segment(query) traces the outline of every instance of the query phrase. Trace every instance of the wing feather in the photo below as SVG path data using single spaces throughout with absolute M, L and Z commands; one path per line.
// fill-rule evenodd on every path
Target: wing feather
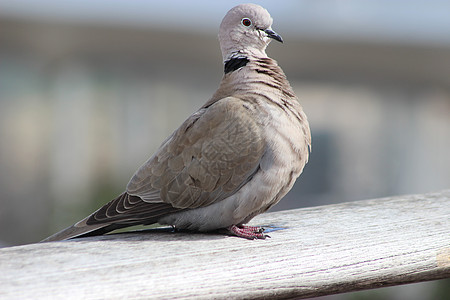
M 184 122 L 180 128 L 161 146 L 154 156 L 137 171 L 130 181 L 127 187 L 127 193 L 141 198 L 146 202 L 158 202 L 168 203 L 177 208 L 187 209 L 206 206 L 223 199 L 236 192 L 258 169 L 264 150 L 263 132 L 260 124 L 257 124 L 250 111 L 244 107 L 244 100 L 232 97 L 228 97 L 215 102 L 211 106 L 203 108 Z M 159 199 L 153 197 L 159 193 Z

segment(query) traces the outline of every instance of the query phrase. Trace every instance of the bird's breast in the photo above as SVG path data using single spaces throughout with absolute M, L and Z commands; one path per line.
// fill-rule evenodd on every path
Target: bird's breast
M 246 223 L 254 216 L 265 211 L 277 203 L 292 187 L 298 177 L 301 173 L 308 159 L 309 138 L 305 132 L 304 128 L 306 120 L 299 120 L 295 115 L 288 112 L 276 105 L 268 104 L 264 105 L 259 103 L 259 113 L 254 113 L 264 127 L 264 138 L 266 145 L 266 149 L 260 163 L 260 170 L 248 184 L 242 188 L 238 195 L 239 208 L 235 210 L 236 214 L 236 219 L 243 219 Z

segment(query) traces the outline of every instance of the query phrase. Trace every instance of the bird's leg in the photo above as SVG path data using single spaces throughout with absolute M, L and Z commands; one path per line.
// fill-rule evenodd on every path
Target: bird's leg
M 264 228 L 260 227 L 241 225 L 233 225 L 227 228 L 229 232 L 236 236 L 249 239 L 264 239 L 271 236 L 269 236 L 263 233 L 264 232 Z

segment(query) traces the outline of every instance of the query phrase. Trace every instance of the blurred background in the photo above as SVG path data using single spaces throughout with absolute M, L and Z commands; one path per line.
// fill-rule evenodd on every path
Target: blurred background
M 123 191 L 134 171 L 153 154 L 162 141 L 213 94 L 222 76 L 223 69 L 217 37 L 218 27 L 226 12 L 241 1 L 233 1 L 55 0 L 2 0 L 0 4 L 0 244 L 6 246 L 35 242 L 79 220 Z M 313 137 L 313 150 L 309 163 L 293 189 L 273 210 L 278 210 L 403 194 L 430 192 L 450 188 L 450 1 L 436 1 L 286 0 L 282 1 L 252 1 L 266 7 L 274 19 L 273 29 L 283 36 L 285 44 L 271 43 L 267 53 L 277 60 L 287 75 L 309 118 Z M 450 282 L 438 281 L 380 290 L 374 293 L 352 293 L 344 297 L 404 299 L 439 299 L 437 286 L 448 286 Z

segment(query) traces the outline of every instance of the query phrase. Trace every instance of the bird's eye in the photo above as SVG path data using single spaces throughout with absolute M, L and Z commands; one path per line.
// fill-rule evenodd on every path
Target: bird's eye
M 241 20 L 241 24 L 247 27 L 250 27 L 248 26 L 252 25 L 252 21 L 248 18 L 244 18 Z

